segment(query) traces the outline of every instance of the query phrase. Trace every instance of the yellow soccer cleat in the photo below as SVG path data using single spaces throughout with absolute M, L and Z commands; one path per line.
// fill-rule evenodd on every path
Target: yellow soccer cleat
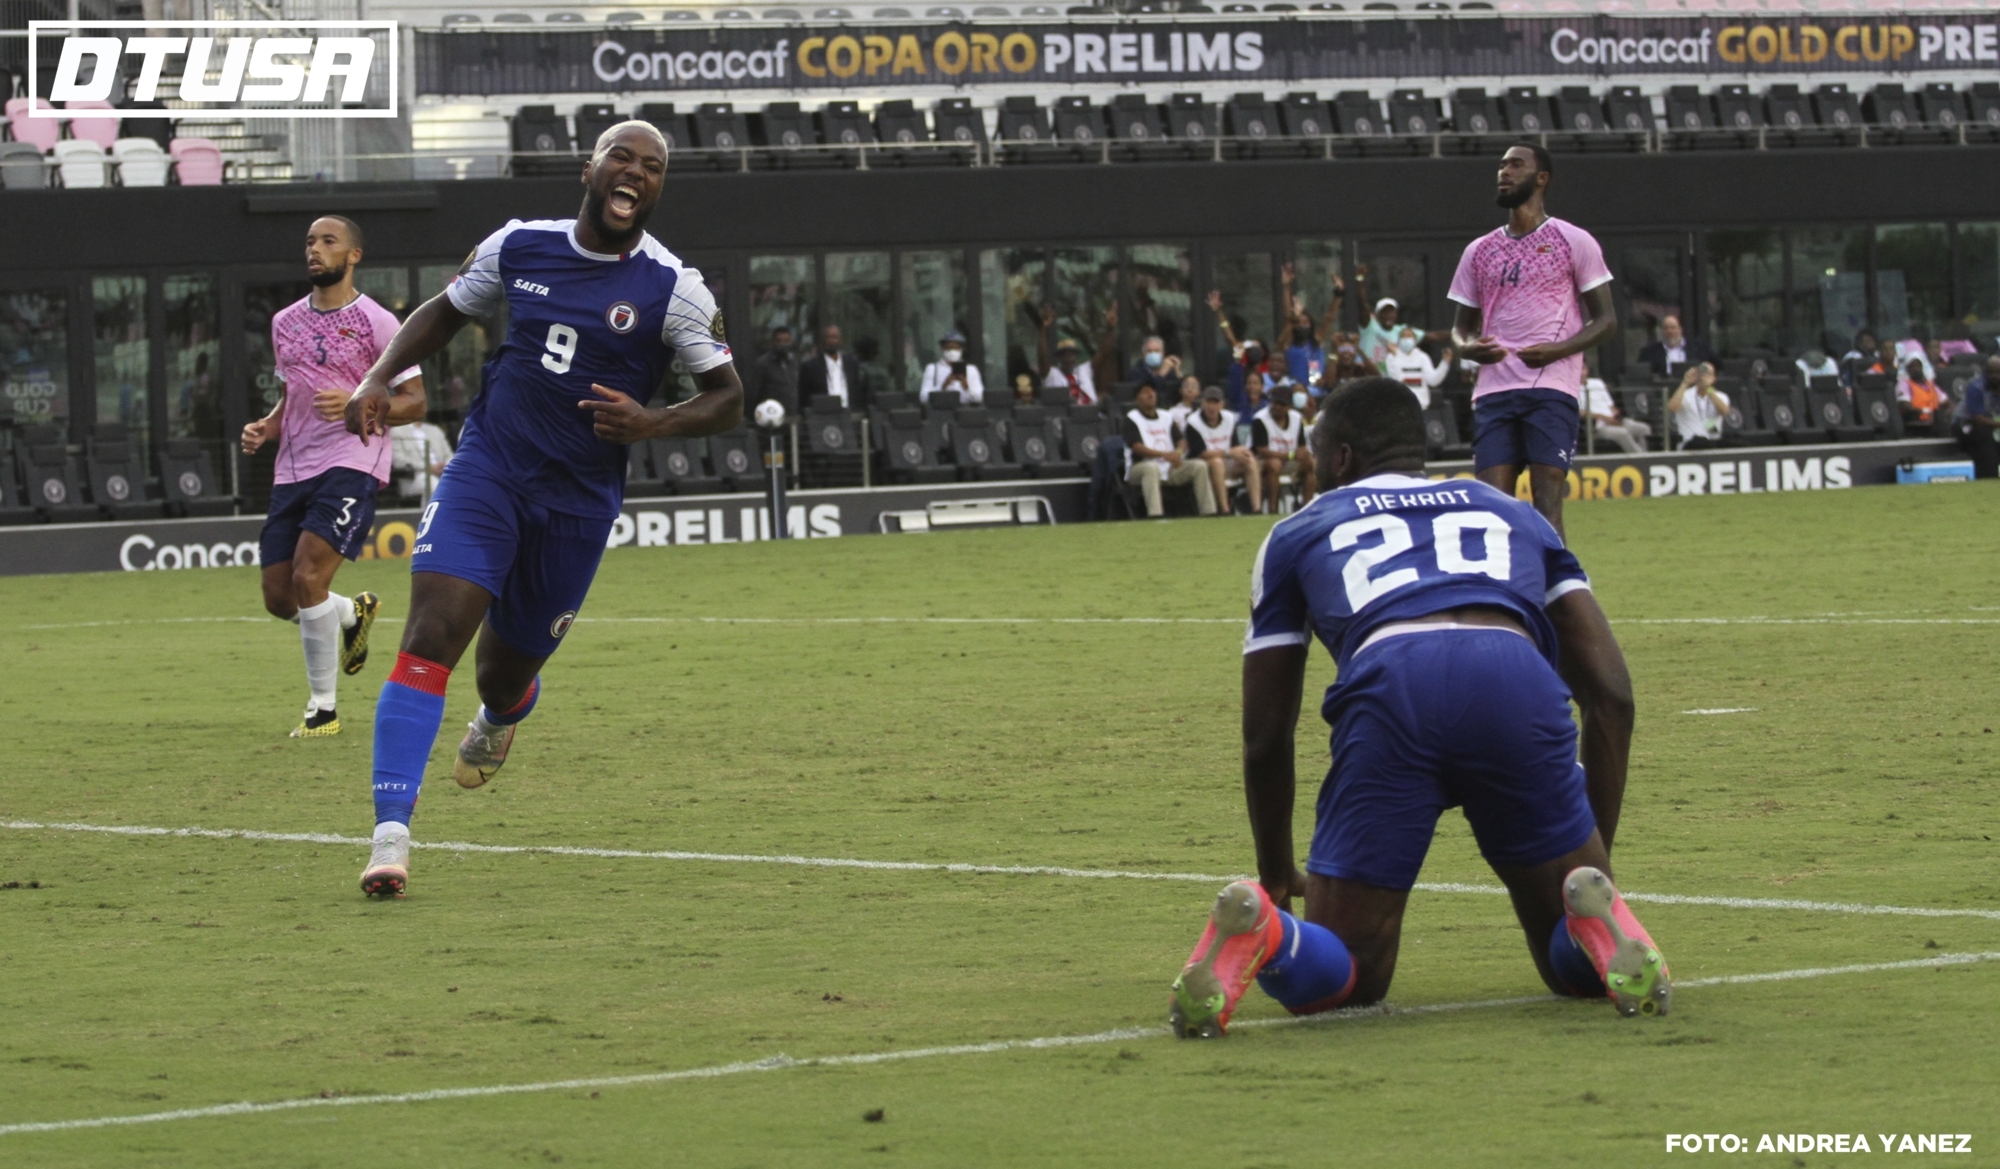
M 289 733 L 291 738 L 312 738 L 337 736 L 342 730 L 336 711 L 332 709 L 322 711 L 309 707 L 302 718 L 302 722 Z
M 380 606 L 380 599 L 375 593 L 364 591 L 353 597 L 355 624 L 343 630 L 340 662 L 343 673 L 351 676 L 358 673 L 367 661 L 369 649 L 369 633 Z

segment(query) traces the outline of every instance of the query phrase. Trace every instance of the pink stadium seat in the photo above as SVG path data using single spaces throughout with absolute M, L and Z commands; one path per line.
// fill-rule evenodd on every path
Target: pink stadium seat
M 169 143 L 169 152 L 174 159 L 176 172 L 182 185 L 220 185 L 224 182 L 221 152 L 214 142 L 204 138 L 177 137 Z
M 58 120 L 30 118 L 28 114 L 30 98 L 10 98 L 5 104 L 5 110 L 15 141 L 31 143 L 45 153 L 52 150 L 60 135 L 61 124 Z M 37 108 L 47 109 L 53 108 L 47 100 L 36 98 L 34 102 Z
M 69 122 L 71 138 L 89 140 L 108 150 L 118 138 L 122 118 L 108 102 L 71 101 L 65 103 L 65 109 L 70 112 Z M 107 111 L 101 114 L 86 113 L 82 111 Z

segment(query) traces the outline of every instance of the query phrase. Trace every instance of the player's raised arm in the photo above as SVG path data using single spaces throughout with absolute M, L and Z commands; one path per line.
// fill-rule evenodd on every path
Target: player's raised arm
M 1627 665 L 1604 613 L 1589 589 L 1574 589 L 1547 606 L 1546 612 L 1556 631 L 1560 648 L 1559 674 L 1574 696 L 1581 716 L 1580 757 L 1586 773 L 1586 793 L 1607 853 L 1612 845 L 1622 805 L 1635 713 L 1632 684 Z
M 1295 794 L 1294 740 L 1309 647 L 1302 643 L 1254 650 L 1244 656 L 1242 721 L 1244 785 L 1261 883 L 1281 908 L 1289 909 L 1291 896 L 1304 894 L 1304 879 L 1296 865 L 1292 828 Z

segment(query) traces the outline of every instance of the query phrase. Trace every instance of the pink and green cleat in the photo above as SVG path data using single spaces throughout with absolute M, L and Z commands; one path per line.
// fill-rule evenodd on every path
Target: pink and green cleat
M 1669 1013 L 1671 996 L 1670 977 L 1666 961 L 1605 873 L 1588 865 L 1572 871 L 1564 881 L 1563 894 L 1571 936 L 1584 948 L 1621 1016 L 1662 1016 Z
M 1261 883 L 1241 880 L 1224 888 L 1210 913 L 1209 923 L 1173 986 L 1169 1018 L 1175 1034 L 1182 1038 L 1214 1038 L 1223 1036 L 1234 1010 L 1262 967 L 1280 947 L 1285 933 L 1279 911 Z

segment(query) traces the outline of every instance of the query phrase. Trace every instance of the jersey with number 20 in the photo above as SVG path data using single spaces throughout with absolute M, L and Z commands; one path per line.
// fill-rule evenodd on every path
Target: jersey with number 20
M 1556 636 L 1543 609 L 1563 594 L 1590 586 L 1579 564 L 1549 524 L 1527 504 L 1473 479 L 1431 480 L 1400 474 L 1381 474 L 1325 494 L 1272 528 L 1253 569 L 1251 615 L 1244 652 L 1306 643 L 1316 634 L 1342 667 L 1376 627 L 1465 606 L 1495 607 L 1516 615 L 1553 667 L 1557 659 Z
M 469 408 L 456 459 L 480 467 L 552 511 L 591 518 L 615 519 L 621 505 L 628 447 L 596 437 L 593 414 L 577 404 L 594 396 L 592 383 L 624 392 L 643 404 L 654 395 L 675 356 L 693 374 L 731 361 L 717 305 L 699 274 L 646 233 L 632 250 L 615 256 L 587 251 L 576 240 L 574 220 L 511 221 L 480 244 L 446 292 L 454 306 L 469 316 L 490 317 L 504 302 L 509 312 L 505 341 L 485 366 L 483 388 Z

